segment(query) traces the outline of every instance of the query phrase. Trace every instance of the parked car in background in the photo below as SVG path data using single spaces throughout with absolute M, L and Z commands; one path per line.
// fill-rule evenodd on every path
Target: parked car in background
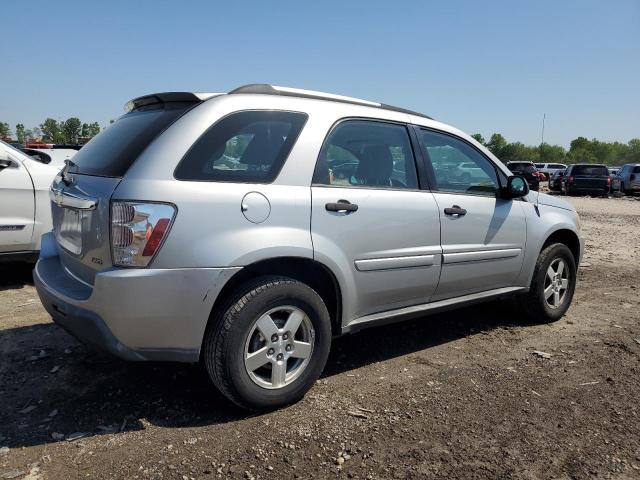
M 548 186 L 551 191 L 555 191 L 560 192 L 561 190 L 561 186 L 562 180 L 565 174 L 566 169 L 561 170 L 556 170 L 551 176 L 549 180 L 549 184 Z
M 54 145 L 49 147 L 47 146 L 29 147 L 21 148 L 22 151 L 42 163 L 57 167 L 60 169 L 65 166 L 65 161 L 73 158 L 78 153 L 78 149 L 67 146 L 60 146 Z
M 519 315 L 541 323 L 557 320 L 568 310 L 574 292 L 577 268 L 583 249 L 577 214 L 571 205 L 558 198 L 529 191 L 525 178 L 514 175 L 482 145 L 459 130 L 415 112 L 368 101 L 317 92 L 266 85 L 248 85 L 225 94 L 159 93 L 134 99 L 127 104 L 127 113 L 83 148 L 52 185 L 53 232 L 46 234 L 33 278 L 43 305 L 57 323 L 80 339 L 128 360 L 202 361 L 213 383 L 228 398 L 246 409 L 273 409 L 299 400 L 318 379 L 328 357 L 332 336 L 492 299 L 518 295 Z M 457 165 L 462 160 L 476 174 L 464 179 L 437 174 L 436 165 Z
M 507 162 L 506 166 L 514 174 L 523 176 L 527 181 L 531 190 L 538 191 L 539 189 L 539 184 L 541 180 L 540 176 L 533 162 L 528 162 L 523 161 L 519 162 Z
M 610 176 L 615 177 L 619 172 L 621 168 L 622 167 L 614 166 L 611 166 L 607 167 L 607 169 L 608 171 Z
M 475 181 L 486 178 L 486 173 L 473 162 L 462 162 L 457 165 L 454 175 L 459 181 L 469 183 Z
M 559 163 L 536 163 L 535 165 L 538 171 L 543 173 L 550 179 L 553 174 L 558 171 L 564 171 L 567 167 L 566 165 Z
M 610 193 L 611 185 L 611 178 L 605 165 L 585 164 L 575 164 L 568 167 L 564 175 L 561 185 L 561 190 L 563 194 L 568 195 L 585 194 L 589 195 L 606 196 Z
M 536 168 L 538 172 L 540 181 L 544 181 L 548 180 L 548 175 L 546 175 L 542 172 L 540 170 L 541 167 L 545 165 L 540 163 L 535 163 L 534 165 Z
M 618 191 L 625 194 L 631 194 L 636 192 L 640 192 L 640 163 L 635 163 L 631 164 L 625 164 L 618 173 L 612 180 L 612 188 L 614 191 Z
M 51 210 L 49 192 L 52 181 L 60 169 L 49 165 L 44 165 L 4 142 L 0 141 L 0 261 L 36 261 L 39 249 L 42 234 L 51 230 Z

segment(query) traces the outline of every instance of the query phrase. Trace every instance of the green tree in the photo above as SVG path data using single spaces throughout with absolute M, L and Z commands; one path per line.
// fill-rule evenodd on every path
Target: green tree
M 470 136 L 473 138 L 480 143 L 480 144 L 485 145 L 485 140 L 483 136 L 479 133 L 476 133 Z
M 11 135 L 11 130 L 8 123 L 2 122 L 0 122 L 0 138 L 10 137 Z
M 498 133 L 493 133 L 486 145 L 486 147 L 497 157 L 502 161 L 504 156 L 505 150 L 508 144 L 506 140 L 502 135 Z M 505 162 L 506 161 L 510 160 L 505 158 Z
M 65 143 L 77 143 L 79 137 L 81 133 L 82 124 L 79 118 L 75 117 L 71 117 L 61 124 L 61 130 L 63 134 L 65 139 Z
M 26 131 L 25 135 L 28 141 L 41 141 L 43 135 L 41 130 L 39 127 L 35 127 L 31 129 Z
M 101 129 L 98 123 L 99 122 L 94 122 L 88 125 L 88 135 L 86 136 L 93 137 L 99 134 Z
M 16 133 L 17 141 L 22 144 L 24 144 L 26 139 L 25 132 L 25 128 L 23 124 L 20 123 L 16 125 Z
M 625 155 L 624 159 L 624 163 L 640 163 L 640 138 L 636 138 L 629 141 L 627 145 L 628 149 Z
M 42 133 L 43 140 L 47 142 L 58 143 L 65 143 L 65 138 L 60 125 L 55 119 L 51 118 L 46 118 L 44 122 L 40 126 Z
M 527 146 L 520 142 L 512 142 L 514 143 L 509 143 L 503 148 L 502 153 L 505 161 L 530 161 L 535 163 L 539 161 L 539 152 L 535 147 Z
M 567 152 L 562 146 L 556 145 L 550 145 L 546 143 L 542 143 L 538 148 L 539 154 L 539 163 L 562 163 L 565 161 Z

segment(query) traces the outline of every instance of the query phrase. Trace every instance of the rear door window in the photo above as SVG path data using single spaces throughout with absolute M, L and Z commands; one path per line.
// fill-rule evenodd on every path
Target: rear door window
M 415 161 L 409 136 L 406 126 L 397 124 L 367 120 L 346 120 L 337 125 L 326 140 L 316 166 L 313 183 L 317 185 L 325 185 L 345 187 L 404 189 L 418 189 L 418 184 Z
M 227 116 L 208 129 L 195 143 L 179 164 L 174 175 L 177 180 L 238 182 L 243 183 L 268 183 L 274 180 L 282 167 L 306 121 L 307 115 L 303 113 L 283 111 L 242 111 Z
M 74 165 L 71 171 L 82 174 L 107 177 L 122 177 L 140 154 L 157 136 L 195 104 L 188 103 L 171 102 L 151 105 L 137 109 L 124 115 L 86 144 L 72 159 Z

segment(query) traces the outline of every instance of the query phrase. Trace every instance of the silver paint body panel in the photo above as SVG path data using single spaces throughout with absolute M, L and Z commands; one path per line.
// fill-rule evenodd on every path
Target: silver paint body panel
M 310 186 L 315 164 L 325 138 L 335 122 L 345 118 L 369 118 L 424 126 L 458 136 L 480 150 L 507 176 L 511 173 L 483 146 L 453 127 L 422 117 L 373 107 L 306 98 L 252 94 L 218 95 L 198 105 L 170 126 L 144 150 L 122 179 L 103 179 L 76 174 L 71 193 L 81 192 L 97 200 L 96 208 L 87 214 L 91 228 L 86 234 L 87 250 L 77 258 L 53 244 L 46 255 L 60 257 L 60 272 L 43 280 L 36 269 L 37 282 L 52 298 L 96 312 L 123 345 L 136 351 L 154 351 L 153 359 L 162 359 L 162 349 L 199 352 L 211 309 L 218 293 L 235 273 L 258 261 L 290 256 L 320 262 L 335 276 L 342 298 L 340 323 L 344 332 L 379 323 L 383 318 L 401 318 L 474 302 L 527 289 L 540 248 L 551 233 L 563 228 L 579 234 L 577 215 L 571 207 L 533 191 L 523 200 L 504 200 L 491 197 L 412 190 Z M 175 180 L 172 173 L 189 148 L 212 124 L 234 111 L 267 109 L 305 112 L 309 117 L 278 177 L 270 184 L 219 183 Z M 172 228 L 152 263 L 146 269 L 117 269 L 111 263 L 109 240 L 109 204 L 114 199 L 173 203 L 178 209 Z M 324 204 L 342 199 L 359 204 L 358 211 L 346 214 L 326 211 Z M 243 198 L 253 192 L 269 201 L 268 215 L 265 202 L 257 202 L 256 218 L 244 211 Z M 89 292 L 82 300 L 64 294 L 63 282 L 74 282 Z M 442 210 L 455 204 L 468 210 L 462 218 L 446 217 Z M 533 208 L 538 199 L 540 216 Z M 58 214 L 53 204 L 54 225 Z

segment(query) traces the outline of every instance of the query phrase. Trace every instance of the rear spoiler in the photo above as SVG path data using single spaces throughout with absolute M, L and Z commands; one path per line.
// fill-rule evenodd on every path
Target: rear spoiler
M 215 96 L 222 95 L 222 93 L 204 93 L 182 92 L 163 92 L 161 93 L 156 93 L 135 98 L 127 102 L 124 106 L 124 110 L 128 113 L 141 107 L 156 104 L 173 102 L 194 103 L 199 103 Z

